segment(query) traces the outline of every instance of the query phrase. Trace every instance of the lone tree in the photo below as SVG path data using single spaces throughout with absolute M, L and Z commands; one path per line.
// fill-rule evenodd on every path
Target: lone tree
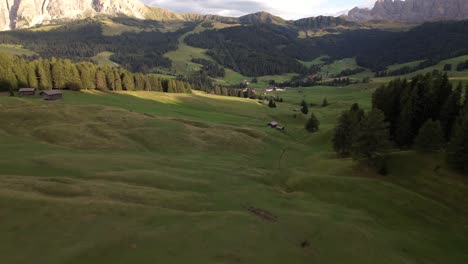
M 346 157 L 350 155 L 354 138 L 360 123 L 364 116 L 364 110 L 360 109 L 358 104 L 354 104 L 349 111 L 346 111 L 342 113 L 335 128 L 334 134 L 332 140 L 334 149 L 340 157 Z
M 312 133 L 314 133 L 318 131 L 319 129 L 320 123 L 319 121 L 314 114 L 315 113 L 311 113 L 311 117 L 310 118 L 306 124 L 306 127 L 305 125 L 306 130 Z
M 425 152 L 434 152 L 438 151 L 442 148 L 444 140 L 444 134 L 441 125 L 439 121 L 428 120 L 420 129 L 418 135 L 415 140 L 415 147 L 418 151 Z
M 382 153 L 386 151 L 390 147 L 388 126 L 385 121 L 385 117 L 382 111 L 377 109 L 373 109 L 368 115 L 364 117 L 360 123 L 353 140 L 352 149 L 352 156 L 356 159 L 360 159 L 364 158 L 372 161 L 376 158 Z
M 305 100 L 304 99 L 301 103 L 302 109 L 301 107 L 301 112 L 306 115 L 307 115 L 309 111 L 308 106 Z
M 329 104 L 328 100 L 326 99 L 328 98 L 324 98 L 322 103 L 322 107 L 327 107 Z
M 270 99 L 269 102 L 268 106 L 271 108 L 276 108 L 276 104 L 274 100 L 272 99 Z
M 356 126 L 351 114 L 348 110 L 347 112 L 343 112 L 338 121 L 338 123 L 335 129 L 334 135 L 332 140 L 334 149 L 340 157 L 348 157 L 351 152 L 352 142 Z

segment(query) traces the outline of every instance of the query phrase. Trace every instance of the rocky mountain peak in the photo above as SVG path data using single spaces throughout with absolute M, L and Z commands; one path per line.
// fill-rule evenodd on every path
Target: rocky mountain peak
M 27 28 L 41 24 L 46 24 L 54 20 L 71 19 L 82 19 L 102 15 L 114 16 L 123 15 L 142 19 L 147 17 L 148 15 L 152 17 L 158 16 L 162 19 L 166 17 L 173 18 L 176 16 L 171 12 L 166 10 L 148 7 L 138 0 L 0 0 L 0 30 L 9 30 L 21 28 Z
M 420 23 L 420 22 L 444 20 L 457 20 L 468 19 L 468 1 L 464 0 L 408 0 L 404 1 L 400 0 L 378 0 L 372 9 L 353 8 L 348 14 L 348 19 L 356 21 L 379 20 L 393 20 L 405 22 Z

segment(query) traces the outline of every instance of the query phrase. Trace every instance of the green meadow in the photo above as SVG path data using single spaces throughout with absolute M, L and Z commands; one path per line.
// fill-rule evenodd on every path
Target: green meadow
M 12 55 L 21 56 L 32 56 L 37 55 L 36 53 L 30 50 L 26 49 L 22 46 L 21 45 L 5 44 L 0 44 L 0 52 L 3 53 L 7 53 Z
M 2 263 L 315 263 L 449 263 L 458 264 L 468 262 L 468 182 L 465 178 L 453 172 L 438 155 L 421 156 L 411 152 L 395 152 L 390 155 L 389 175 L 384 177 L 349 159 L 336 159 L 330 142 L 337 116 L 356 102 L 368 110 L 374 87 L 354 85 L 344 88 L 320 87 L 291 89 L 281 94 L 285 101 L 274 110 L 256 100 L 215 96 L 197 92 L 192 95 L 145 92 L 104 93 L 100 92 L 65 92 L 63 102 L 48 102 L 35 98 L 0 96 L 0 250 Z M 327 107 L 310 107 L 321 122 L 319 133 L 309 135 L 304 128 L 307 117 L 293 111 L 303 98 L 309 103 L 319 104 L 326 97 L 331 105 Z M 265 124 L 274 120 L 287 127 L 285 133 L 270 129 Z
M 119 65 L 110 59 L 113 54 L 112 52 L 101 52 L 91 58 L 92 61 L 98 65 L 101 66 L 118 67 Z

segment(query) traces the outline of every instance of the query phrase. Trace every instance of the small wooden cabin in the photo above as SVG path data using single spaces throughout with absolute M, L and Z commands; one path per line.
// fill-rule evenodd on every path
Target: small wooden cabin
M 278 125 L 278 123 L 274 121 L 271 122 L 266 125 L 271 128 L 276 128 Z
M 35 96 L 35 93 L 36 89 L 34 88 L 20 88 L 18 91 L 19 95 L 22 96 Z
M 40 96 L 45 100 L 59 100 L 63 99 L 63 92 L 60 90 L 45 90 L 40 92 Z

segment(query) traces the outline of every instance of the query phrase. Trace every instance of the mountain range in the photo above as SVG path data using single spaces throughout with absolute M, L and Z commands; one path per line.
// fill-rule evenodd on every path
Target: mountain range
M 209 20 L 245 24 L 265 23 L 274 24 L 297 24 L 302 25 L 311 19 L 303 19 L 296 21 L 287 21 L 279 17 L 263 12 L 248 15 L 237 18 L 212 15 L 188 14 L 180 14 L 161 8 L 148 6 L 137 0 L 1 0 L 0 5 L 0 30 L 11 30 L 31 27 L 56 21 L 82 19 L 99 16 L 126 16 L 135 18 L 162 21 L 198 21 Z M 359 22 L 374 20 L 393 20 L 405 22 L 420 22 L 440 20 L 460 20 L 468 18 L 468 1 L 464 0 L 378 0 L 372 9 L 353 8 L 346 16 L 340 17 L 340 24 L 344 20 Z

